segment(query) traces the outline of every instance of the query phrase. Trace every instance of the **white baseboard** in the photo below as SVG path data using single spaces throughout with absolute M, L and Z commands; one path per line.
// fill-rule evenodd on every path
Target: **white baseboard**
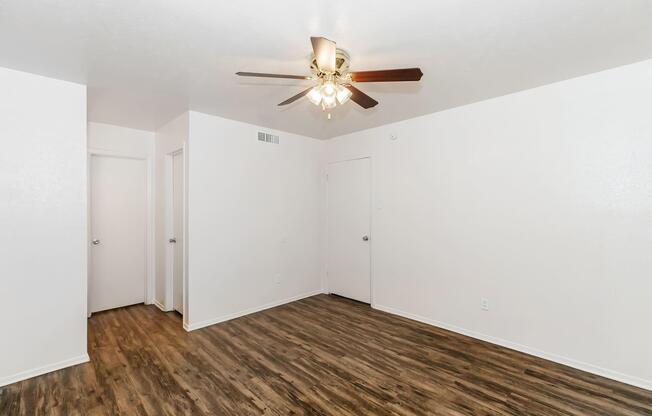
M 188 324 L 184 323 L 184 329 L 187 331 L 192 331 L 226 321 L 250 314 L 285 304 L 323 293 L 322 289 L 314 291 L 278 301 L 270 303 L 257 307 L 247 309 L 243 311 L 206 320 L 196 323 Z
M 37 368 L 25 371 L 6 377 L 0 379 L 0 387 L 4 386 L 28 379 L 30 378 L 48 373 L 68 367 L 91 361 L 87 353 L 79 356 Z
M 166 309 L 163 304 L 161 304 L 158 300 L 154 299 L 152 303 L 162 311 L 164 312 L 168 312 L 170 311 Z
M 406 312 L 397 309 L 375 304 L 373 308 L 386 312 L 447 330 L 467 336 L 511 349 L 571 367 L 590 373 L 624 383 L 630 385 L 652 391 L 652 381 L 643 379 L 618 372 L 544 351 L 481 333 L 445 323 L 426 318 Z

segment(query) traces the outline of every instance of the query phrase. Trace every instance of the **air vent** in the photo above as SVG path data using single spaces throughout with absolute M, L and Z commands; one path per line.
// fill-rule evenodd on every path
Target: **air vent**
M 279 144 L 279 136 L 277 135 L 273 135 L 268 133 L 262 132 L 258 132 L 258 140 L 262 142 L 277 144 Z

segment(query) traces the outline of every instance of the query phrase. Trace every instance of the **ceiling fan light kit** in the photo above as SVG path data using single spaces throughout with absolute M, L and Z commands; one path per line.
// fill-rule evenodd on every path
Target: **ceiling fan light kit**
M 344 50 L 337 48 L 335 42 L 322 37 L 311 37 L 313 52 L 310 66 L 313 76 L 306 76 L 245 72 L 237 72 L 236 75 L 254 77 L 280 78 L 304 80 L 316 80 L 317 84 L 278 104 L 282 106 L 292 103 L 305 96 L 315 105 L 321 106 L 323 110 L 330 110 L 351 100 L 365 109 L 375 107 L 379 103 L 352 85 L 353 82 L 382 82 L 419 81 L 423 74 L 419 68 L 411 68 L 387 70 L 349 72 L 350 57 Z M 329 111 L 327 119 L 331 119 Z
M 322 80 L 319 85 L 315 86 L 308 92 L 307 97 L 309 101 L 315 105 L 321 105 L 323 110 L 334 108 L 338 103 L 342 105 L 350 99 L 352 95 L 351 91 L 338 82 L 330 80 Z

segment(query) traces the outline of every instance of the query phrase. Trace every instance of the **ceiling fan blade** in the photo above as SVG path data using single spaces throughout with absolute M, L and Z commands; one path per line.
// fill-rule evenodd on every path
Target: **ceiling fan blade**
M 323 37 L 311 37 L 311 41 L 318 68 L 323 72 L 334 72 L 336 69 L 336 43 Z
M 378 102 L 372 98 L 355 87 L 347 84 L 346 88 L 351 91 L 352 95 L 350 99 L 362 107 L 366 109 L 376 106 Z
M 278 104 L 278 106 L 283 106 L 292 103 L 305 96 L 313 87 L 311 87 L 297 94 Z
M 277 78 L 291 79 L 295 79 L 308 80 L 312 78 L 308 76 L 291 75 L 281 74 L 260 73 L 249 72 L 238 72 L 235 74 L 241 76 L 254 77 Z
M 371 71 L 363 71 L 351 72 L 351 80 L 355 82 L 385 82 L 408 81 L 419 81 L 423 74 L 420 68 L 406 68 L 402 69 L 381 70 Z

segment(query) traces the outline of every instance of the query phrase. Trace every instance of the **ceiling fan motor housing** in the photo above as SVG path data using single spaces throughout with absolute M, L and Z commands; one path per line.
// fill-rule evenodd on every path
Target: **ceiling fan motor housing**
M 310 68 L 312 72 L 316 77 L 320 78 L 327 75 L 331 75 L 335 77 L 342 78 L 346 77 L 349 71 L 350 63 L 350 57 L 348 53 L 342 49 L 338 48 L 336 50 L 336 71 L 331 74 L 325 73 L 320 70 L 317 64 L 316 57 L 313 53 L 311 56 L 311 63 Z

